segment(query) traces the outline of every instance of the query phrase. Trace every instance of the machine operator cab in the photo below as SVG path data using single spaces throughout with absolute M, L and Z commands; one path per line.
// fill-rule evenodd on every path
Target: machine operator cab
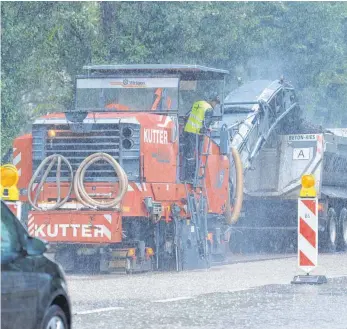
M 132 115 L 139 117 L 145 115 L 161 115 L 170 116 L 175 123 L 175 135 L 183 136 L 184 128 L 193 105 L 197 101 L 207 101 L 206 96 L 212 92 L 218 95 L 221 103 L 213 109 L 212 122 L 219 122 L 223 114 L 223 106 L 225 79 L 229 72 L 224 70 L 195 65 L 166 65 L 162 64 L 148 65 L 133 65 L 97 65 L 84 67 L 86 74 L 76 77 L 75 88 L 75 101 L 73 110 L 65 113 L 67 120 L 71 122 L 82 122 L 89 113 L 118 113 L 121 117 Z M 184 146 L 188 143 L 186 138 L 179 138 L 179 154 L 185 153 Z M 182 158 L 181 167 L 186 168 L 185 161 Z M 218 145 L 219 141 L 214 140 Z
M 103 65 L 85 66 L 86 74 L 76 77 L 74 110 L 67 112 L 68 119 L 77 118 L 91 112 L 146 112 L 156 114 L 176 115 L 182 119 L 186 117 L 195 101 L 203 100 L 207 92 L 214 91 L 218 93 L 222 101 L 224 97 L 224 91 L 225 77 L 228 71 L 195 65 L 166 65 L 162 64 L 152 65 L 144 65 Z M 214 112 L 215 119 L 221 119 L 223 104 Z

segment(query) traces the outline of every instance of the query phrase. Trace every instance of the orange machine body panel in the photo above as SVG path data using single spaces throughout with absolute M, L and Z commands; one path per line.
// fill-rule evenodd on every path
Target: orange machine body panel
M 28 219 L 28 231 L 30 235 L 49 241 L 56 242 L 100 243 L 116 243 L 122 241 L 122 222 L 120 213 L 116 211 L 73 211 L 60 210 L 56 211 L 30 211 Z
M 144 177 L 147 182 L 162 182 L 160 183 L 170 182 L 174 183 L 176 179 L 178 148 L 178 140 L 177 136 L 173 136 L 176 134 L 173 120 L 169 116 L 157 115 L 148 115 L 145 117 L 139 117 L 138 119 L 141 124 L 141 154 L 143 161 L 142 165 Z
M 219 151 L 219 147 L 215 144 L 211 143 L 205 171 L 205 181 L 206 191 L 208 203 L 208 213 L 215 213 L 219 214 L 224 213 L 228 192 L 229 194 L 229 158 L 225 155 L 220 155 Z M 205 148 L 204 152 L 207 153 L 207 140 L 205 140 Z M 206 161 L 206 155 L 205 157 L 204 161 Z
M 150 220 L 144 202 L 145 197 L 152 197 L 153 201 L 162 203 L 162 219 L 167 221 L 170 217 L 170 207 L 174 203 L 180 207 L 182 217 L 190 217 L 186 210 L 186 203 L 187 191 L 193 191 L 190 184 L 185 185 L 177 180 L 179 155 L 179 133 L 173 117 L 146 113 L 115 113 L 110 112 L 89 114 L 86 118 L 103 119 L 110 119 L 135 118 L 141 127 L 140 134 L 140 164 L 142 172 L 142 182 L 129 181 L 127 192 L 117 210 L 79 210 L 79 205 L 73 192 L 69 201 L 61 209 L 52 211 L 30 211 L 28 226 L 30 234 L 54 242 L 91 243 L 113 243 L 122 242 L 122 218 L 141 218 L 145 220 Z M 204 182 L 204 188 L 196 190 L 198 194 L 202 193 L 207 196 L 208 208 L 209 213 L 220 214 L 224 212 L 228 192 L 229 170 L 229 161 L 227 157 L 219 155 L 219 147 L 211 141 L 209 149 L 206 144 L 209 138 L 205 137 L 204 153 L 208 153 Z M 118 182 L 86 182 L 85 186 L 88 193 L 96 195 L 101 194 L 110 194 L 116 197 L 118 190 Z M 21 138 L 26 141 L 27 152 L 21 157 L 28 165 L 25 172 L 25 181 L 22 177 L 23 188 L 27 188 L 30 179 L 32 175 L 32 155 L 31 138 Z M 40 194 L 39 203 L 48 205 L 57 199 L 57 187 L 55 183 L 45 183 Z M 48 124 L 53 123 L 55 119 L 64 119 L 64 113 L 54 113 L 42 117 Z M 68 191 L 68 183 L 61 183 L 61 196 L 65 197 Z M 16 139 L 16 144 L 19 149 L 20 139 Z M 202 161 L 206 161 L 205 155 Z

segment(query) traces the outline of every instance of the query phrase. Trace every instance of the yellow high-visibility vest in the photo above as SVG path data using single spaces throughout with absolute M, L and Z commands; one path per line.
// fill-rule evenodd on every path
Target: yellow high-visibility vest
M 206 111 L 212 108 L 210 104 L 208 102 L 204 101 L 198 101 L 193 104 L 193 105 L 192 109 L 184 130 L 186 132 L 192 133 L 199 134 L 202 127 L 205 116 Z

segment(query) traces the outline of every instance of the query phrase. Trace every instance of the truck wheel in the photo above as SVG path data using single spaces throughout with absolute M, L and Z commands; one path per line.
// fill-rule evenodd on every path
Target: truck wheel
M 343 208 L 340 213 L 339 219 L 340 237 L 340 244 L 341 250 L 346 251 L 347 249 L 347 209 L 345 208 Z
M 338 230 L 337 216 L 335 211 L 333 207 L 328 210 L 328 219 L 326 228 L 324 236 L 325 243 L 324 245 L 327 252 L 334 252 L 336 251 L 337 243 L 337 228 Z

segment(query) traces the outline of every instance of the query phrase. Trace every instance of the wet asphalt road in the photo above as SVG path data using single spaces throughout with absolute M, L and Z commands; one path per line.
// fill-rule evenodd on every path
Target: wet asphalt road
M 328 284 L 317 286 L 291 285 L 290 282 L 295 274 L 302 274 L 296 267 L 296 257 L 258 261 L 247 262 L 247 257 L 242 258 L 238 263 L 214 267 L 208 270 L 200 270 L 177 273 L 150 273 L 130 276 L 118 275 L 99 275 L 93 276 L 75 275 L 67 277 L 73 305 L 74 321 L 73 329 L 158 328 L 245 328 L 270 329 L 274 328 L 299 329 L 316 329 L 320 328 L 339 329 L 347 329 L 347 254 L 337 254 L 333 255 L 320 255 L 320 265 L 314 272 L 328 277 Z

